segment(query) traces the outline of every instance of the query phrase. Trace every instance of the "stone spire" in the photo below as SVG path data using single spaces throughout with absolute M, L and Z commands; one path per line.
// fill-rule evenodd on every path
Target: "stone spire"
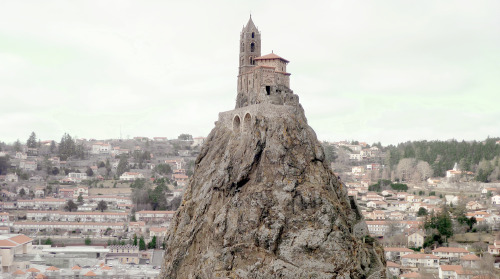
M 244 26 L 244 30 L 249 32 L 256 31 L 258 32 L 258 30 L 253 22 L 251 15 L 250 16 L 250 17 L 245 27 Z

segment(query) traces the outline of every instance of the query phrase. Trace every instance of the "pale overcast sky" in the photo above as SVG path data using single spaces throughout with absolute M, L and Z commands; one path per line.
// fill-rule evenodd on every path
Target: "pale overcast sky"
M 309 122 L 320 140 L 354 140 L 392 144 L 409 140 L 483 139 L 500 135 L 500 1 L 400 1 L 164 1 L 90 1 L 0 1 L 0 140 L 8 143 L 19 139 L 24 143 L 33 130 L 41 140 L 53 139 L 59 141 L 64 132 L 79 138 L 109 139 L 139 136 L 176 138 L 180 133 L 189 133 L 195 136 L 206 136 L 214 126 L 219 112 L 233 109 L 236 95 L 239 35 L 250 14 L 262 35 L 262 54 L 274 52 L 290 61 L 291 87 L 299 96 Z

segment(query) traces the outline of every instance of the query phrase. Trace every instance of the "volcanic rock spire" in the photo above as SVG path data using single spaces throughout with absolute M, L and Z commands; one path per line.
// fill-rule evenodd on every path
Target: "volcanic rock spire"
M 165 264 L 162 273 L 162 278 L 371 278 L 385 278 L 385 262 L 382 249 L 375 243 L 367 240 L 368 230 L 355 201 L 348 197 L 345 187 L 331 170 L 314 132 L 308 124 L 298 97 L 290 88 L 290 74 L 286 72 L 287 60 L 272 53 L 264 56 L 254 56 L 251 60 L 240 62 L 236 110 L 219 113 L 219 118 L 204 144 L 195 163 L 195 171 L 190 181 L 180 207 L 174 216 L 166 238 Z M 241 34 L 240 56 L 250 59 L 252 52 L 252 41 L 257 46 L 255 25 L 250 21 L 252 28 L 244 27 Z M 260 54 L 260 32 L 258 44 Z

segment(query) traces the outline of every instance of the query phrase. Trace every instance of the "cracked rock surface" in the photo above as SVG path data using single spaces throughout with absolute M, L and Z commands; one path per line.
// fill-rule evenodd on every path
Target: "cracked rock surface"
M 382 248 L 375 243 L 365 243 L 364 238 L 368 233 L 366 225 L 354 200 L 350 199 L 344 186 L 330 169 L 322 148 L 313 130 L 307 124 L 300 104 L 293 110 L 279 115 L 260 113 L 252 115 L 251 124 L 244 129 L 231 129 L 219 121 L 208 137 L 197 159 L 194 174 L 189 183 L 182 204 L 174 216 L 168 231 L 164 266 L 160 278 L 263 278 L 385 278 L 385 261 Z

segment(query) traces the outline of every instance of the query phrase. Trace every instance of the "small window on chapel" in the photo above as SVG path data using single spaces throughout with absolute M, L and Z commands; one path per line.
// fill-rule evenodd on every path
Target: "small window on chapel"
M 252 38 L 254 38 L 254 32 L 252 32 Z
M 253 43 L 251 43 L 251 52 L 254 52 L 255 48 L 255 44 Z

